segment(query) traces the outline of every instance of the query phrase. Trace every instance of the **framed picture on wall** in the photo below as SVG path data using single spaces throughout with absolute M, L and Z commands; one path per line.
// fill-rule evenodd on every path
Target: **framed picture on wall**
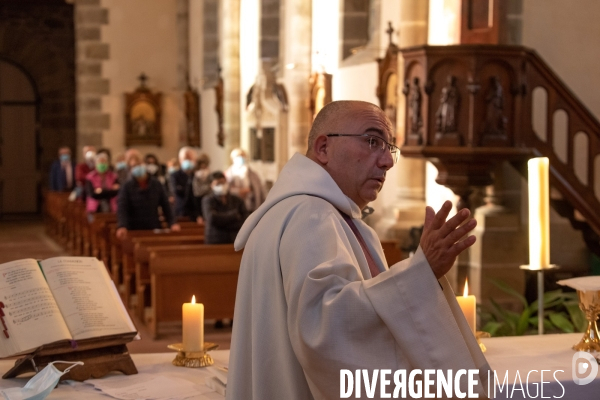
M 143 74 L 139 77 L 140 85 L 133 93 L 125 93 L 125 146 L 146 145 L 162 146 L 161 121 L 161 105 L 162 93 L 151 91 L 145 84 L 147 77 Z

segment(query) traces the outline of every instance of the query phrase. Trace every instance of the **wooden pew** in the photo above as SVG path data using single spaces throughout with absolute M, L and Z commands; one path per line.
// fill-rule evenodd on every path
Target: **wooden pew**
M 123 277 L 121 282 L 124 287 L 122 292 L 125 305 L 129 307 L 131 295 L 135 293 L 135 266 L 133 258 L 133 252 L 135 247 L 135 243 L 134 239 L 145 237 L 178 236 L 193 235 L 200 236 L 204 236 L 204 227 L 196 225 L 194 227 L 190 227 L 177 232 L 160 230 L 154 231 L 150 230 L 128 231 L 127 236 L 121 240 L 115 240 L 115 246 L 120 246 L 119 250 L 115 250 L 115 254 L 120 252 L 122 261 L 120 266 L 115 266 L 120 269 L 115 271 L 115 275 Z
M 145 322 L 144 313 L 145 307 L 150 305 L 150 287 L 149 258 L 152 251 L 161 250 L 166 250 L 179 247 L 183 245 L 193 245 L 204 244 L 204 236 L 196 235 L 186 235 L 184 236 L 172 236 L 150 237 L 145 237 L 134 239 L 135 245 L 133 253 L 133 261 L 135 266 L 136 300 L 136 313 L 141 321 Z
M 70 193 L 66 192 L 46 191 L 44 193 L 44 217 L 46 228 L 46 232 L 58 242 L 60 242 L 65 230 L 66 216 L 67 206 L 69 201 L 68 200 Z
M 399 244 L 397 241 L 389 240 L 385 240 L 381 242 L 384 253 L 387 262 L 389 267 L 405 258 L 403 254 Z
M 242 252 L 235 252 L 232 244 L 228 245 L 208 245 L 180 246 L 174 249 L 164 249 L 152 251 L 149 260 L 151 283 L 151 318 L 149 325 L 152 337 L 157 338 L 161 324 L 181 321 L 182 315 L 182 304 L 191 300 L 192 295 L 196 295 L 196 301 L 205 304 L 205 319 L 219 319 L 232 318 L 234 309 L 238 274 L 242 256 Z
M 106 229 L 109 223 L 116 223 L 117 217 L 115 213 L 94 213 L 92 223 L 91 221 L 89 229 L 90 231 L 90 247 L 91 256 L 100 259 L 104 261 L 104 255 L 102 254 L 101 241 L 108 233 Z M 110 264 L 105 264 L 108 268 Z

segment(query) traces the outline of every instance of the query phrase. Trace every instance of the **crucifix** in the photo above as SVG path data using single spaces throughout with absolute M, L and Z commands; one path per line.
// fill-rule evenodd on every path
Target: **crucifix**
M 140 85 L 141 87 L 145 87 L 146 82 L 148 79 L 148 77 L 142 72 L 138 79 L 140 81 Z
M 392 22 L 390 21 L 388 21 L 388 28 L 385 32 L 388 34 L 389 38 L 389 44 L 392 44 L 392 36 L 395 30 L 394 30 L 392 26 Z

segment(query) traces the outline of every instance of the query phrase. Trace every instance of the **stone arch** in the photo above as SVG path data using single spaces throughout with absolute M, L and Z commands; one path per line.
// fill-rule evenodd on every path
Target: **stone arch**
M 76 144 L 75 83 L 75 46 L 73 5 L 57 0 L 50 0 L 45 2 L 14 2 L 8 1 L 0 2 L 0 13 L 3 17 L 0 21 L 0 57 L 4 60 L 20 66 L 35 84 L 39 103 L 39 136 L 40 162 L 42 174 L 41 181 L 45 186 L 51 163 L 56 156 L 59 146 L 65 145 L 75 149 Z

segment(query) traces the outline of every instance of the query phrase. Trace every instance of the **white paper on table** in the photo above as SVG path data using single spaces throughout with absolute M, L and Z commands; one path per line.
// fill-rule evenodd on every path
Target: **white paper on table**
M 112 397 L 123 400 L 140 399 L 165 400 L 172 399 L 183 399 L 212 391 L 211 389 L 203 385 L 197 385 L 187 380 L 171 377 L 158 376 L 160 377 L 147 377 L 147 379 L 137 379 L 133 380 L 119 379 L 94 380 L 93 385 L 104 393 Z
M 561 285 L 568 286 L 577 290 L 586 291 L 596 291 L 600 290 L 600 276 L 588 276 L 582 277 L 574 278 L 563 280 L 556 282 Z

